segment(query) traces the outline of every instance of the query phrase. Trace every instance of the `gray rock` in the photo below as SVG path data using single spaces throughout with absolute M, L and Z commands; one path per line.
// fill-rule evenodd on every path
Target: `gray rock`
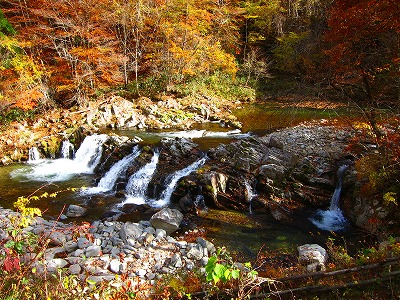
M 66 212 L 66 216 L 69 217 L 81 217 L 85 215 L 86 211 L 86 209 L 80 206 L 76 205 L 69 205 Z
M 142 277 L 144 277 L 146 275 L 147 271 L 143 269 L 139 269 L 136 271 L 136 275 Z
M 215 245 L 209 241 L 204 239 L 200 237 L 198 237 L 197 236 L 196 241 L 202 248 L 206 248 L 209 254 L 214 255 L 216 251 Z
M 47 262 L 47 268 L 56 268 L 54 269 L 64 268 L 69 263 L 66 260 L 58 258 L 54 258 L 56 259 L 52 259 L 48 261 Z
M 143 232 L 143 231 L 139 224 L 134 223 L 126 222 L 122 227 L 120 231 L 120 236 L 125 243 L 128 243 L 128 239 L 138 239 L 141 235 Z
M 65 234 L 61 232 L 56 231 L 52 231 L 50 234 L 49 239 L 50 237 L 50 244 L 60 246 L 64 245 L 67 241 L 67 238 Z
M 88 247 L 94 244 L 87 239 L 85 238 L 78 238 L 77 241 L 77 245 L 79 249 L 83 249 Z
M 156 229 L 155 236 L 157 240 L 161 239 L 166 237 L 167 235 L 166 231 L 163 229 Z
M 74 265 L 70 265 L 69 268 L 69 273 L 75 275 L 79 274 L 80 273 L 82 269 L 80 265 L 78 264 L 72 264 Z
M 182 259 L 180 255 L 181 254 L 176 253 L 174 254 L 173 255 L 170 260 L 170 265 L 175 268 L 181 268 L 183 266 Z
M 123 269 L 122 263 L 117 259 L 114 259 L 110 261 L 110 265 L 109 266 L 111 272 L 112 270 L 112 272 L 117 274 L 121 274 Z
M 78 243 L 74 241 L 70 240 L 72 241 L 69 241 L 64 244 L 64 248 L 66 252 L 70 253 L 76 250 L 77 248 L 78 250 Z
M 310 271 L 325 270 L 325 264 L 328 258 L 328 254 L 324 248 L 316 244 L 306 244 L 298 247 L 299 255 L 299 262 L 302 264 L 307 265 L 307 270 Z
M 202 259 L 203 255 L 203 249 L 198 249 L 202 247 L 192 247 L 187 253 L 187 257 L 190 259 L 198 260 Z
M 56 254 L 60 253 L 64 253 L 65 251 L 64 247 L 56 247 L 52 248 L 49 248 L 45 250 L 45 258 L 46 260 L 50 260 L 53 259 Z
M 101 246 L 92 245 L 87 248 L 86 247 L 85 255 L 88 257 L 100 256 L 101 252 Z
M 151 225 L 155 228 L 159 229 L 163 229 L 169 234 L 179 229 L 180 224 L 183 218 L 183 214 L 179 211 L 175 209 L 165 208 L 163 208 L 163 209 L 152 216 L 150 220 Z

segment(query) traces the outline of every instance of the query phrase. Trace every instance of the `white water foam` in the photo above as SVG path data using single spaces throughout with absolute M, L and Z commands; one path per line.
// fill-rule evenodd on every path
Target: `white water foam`
M 203 158 L 193 163 L 187 167 L 181 170 L 177 171 L 169 176 L 167 180 L 168 182 L 165 189 L 160 196 L 159 199 L 155 200 L 154 199 L 147 202 L 153 207 L 163 207 L 169 204 L 170 200 L 171 197 L 179 180 L 184 177 L 187 176 L 202 166 L 206 161 L 206 157 L 203 157 Z
M 215 131 L 197 130 L 191 130 L 185 131 L 169 132 L 157 133 L 158 136 L 164 137 L 177 138 L 175 137 L 182 138 L 188 138 L 192 139 L 199 138 L 244 138 L 249 137 L 252 135 L 249 133 L 242 133 L 240 129 L 234 129 L 236 130 L 226 131 L 219 131 L 213 132 Z
M 86 137 L 81 146 L 76 153 L 74 160 L 62 158 L 53 160 L 47 159 L 42 159 L 27 168 L 23 168 L 9 174 L 13 177 L 23 177 L 31 181 L 53 182 L 70 180 L 69 179 L 78 174 L 91 174 L 101 159 L 102 153 L 102 144 L 108 139 L 107 135 L 104 134 L 100 135 L 94 135 Z
M 317 210 L 315 216 L 309 219 L 315 226 L 322 230 L 331 231 L 339 231 L 344 230 L 348 225 L 348 221 L 344 216 L 339 206 L 343 177 L 344 173 L 349 166 L 345 164 L 340 167 L 337 174 L 338 180 L 336 188 L 332 196 L 330 206 L 328 210 Z
M 28 156 L 28 163 L 38 163 L 36 162 L 40 161 L 40 154 L 37 148 L 38 147 L 33 147 L 29 149 Z
M 63 141 L 61 149 L 61 158 L 69 159 L 73 158 L 74 154 L 74 145 L 68 140 L 64 140 L 66 141 Z
M 150 162 L 145 165 L 129 178 L 126 188 L 127 198 L 124 202 L 119 205 L 122 206 L 125 204 L 136 204 L 138 205 L 146 203 L 146 194 L 148 186 L 156 170 L 159 158 L 159 152 L 155 152 Z
M 139 156 L 140 152 L 139 147 L 135 146 L 131 154 L 128 155 L 114 164 L 110 169 L 100 180 L 97 186 L 85 189 L 81 193 L 86 195 L 91 194 L 104 193 L 110 191 L 114 188 L 115 184 L 119 177 L 123 175 L 127 170 L 133 161 Z

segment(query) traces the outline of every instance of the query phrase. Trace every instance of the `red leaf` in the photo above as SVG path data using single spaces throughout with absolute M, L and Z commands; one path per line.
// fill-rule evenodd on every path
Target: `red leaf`
M 4 270 L 8 272 L 15 270 L 20 270 L 20 262 L 19 258 L 15 257 L 7 256 L 4 261 Z

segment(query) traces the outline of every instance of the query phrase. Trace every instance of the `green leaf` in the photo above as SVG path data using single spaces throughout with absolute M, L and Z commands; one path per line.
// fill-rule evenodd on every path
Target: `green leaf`
M 234 269 L 234 271 L 233 269 L 231 273 L 232 277 L 232 278 L 237 279 L 239 278 L 240 274 L 240 270 L 238 269 Z
M 212 277 L 214 281 L 214 284 L 216 284 L 220 281 L 220 277 L 216 276 L 213 272 L 212 275 Z
M 224 265 L 220 264 L 216 264 L 214 270 L 214 274 L 220 278 L 223 278 L 224 276 L 225 270 L 226 272 L 226 267 Z
M 230 269 L 226 269 L 224 273 L 224 280 L 225 278 L 224 282 L 229 281 L 231 279 L 232 275 L 232 270 Z
M 86 282 L 91 285 L 96 285 L 96 281 L 90 279 L 86 279 Z

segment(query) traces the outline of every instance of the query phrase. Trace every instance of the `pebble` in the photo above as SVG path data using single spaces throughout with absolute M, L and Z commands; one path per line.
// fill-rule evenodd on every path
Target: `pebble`
M 205 266 L 208 259 L 208 253 L 215 249 L 213 244 L 203 239 L 198 239 L 195 244 L 184 241 L 179 241 L 168 235 L 164 229 L 156 229 L 152 227 L 149 221 L 142 221 L 138 223 L 111 221 L 96 221 L 92 223 L 89 232 L 92 236 L 87 236 L 88 232 L 76 232 L 76 226 L 59 222 L 45 220 L 41 218 L 37 218 L 36 222 L 30 226 L 27 230 L 33 233 L 42 234 L 50 238 L 54 246 L 47 249 L 44 257 L 47 268 L 40 268 L 39 272 L 50 271 L 54 273 L 61 268 L 66 268 L 70 274 L 76 275 L 83 280 L 88 279 L 96 283 L 105 280 L 111 280 L 115 278 L 115 274 L 130 274 L 134 276 L 138 276 L 144 280 L 152 281 L 164 274 L 177 272 L 181 269 L 191 270 Z M 7 233 L 4 229 L 10 226 L 7 217 L 18 214 L 10 210 L 0 208 L 0 216 L 4 215 L 0 220 L 0 234 L 7 239 Z M 56 258 L 59 253 L 64 258 Z

